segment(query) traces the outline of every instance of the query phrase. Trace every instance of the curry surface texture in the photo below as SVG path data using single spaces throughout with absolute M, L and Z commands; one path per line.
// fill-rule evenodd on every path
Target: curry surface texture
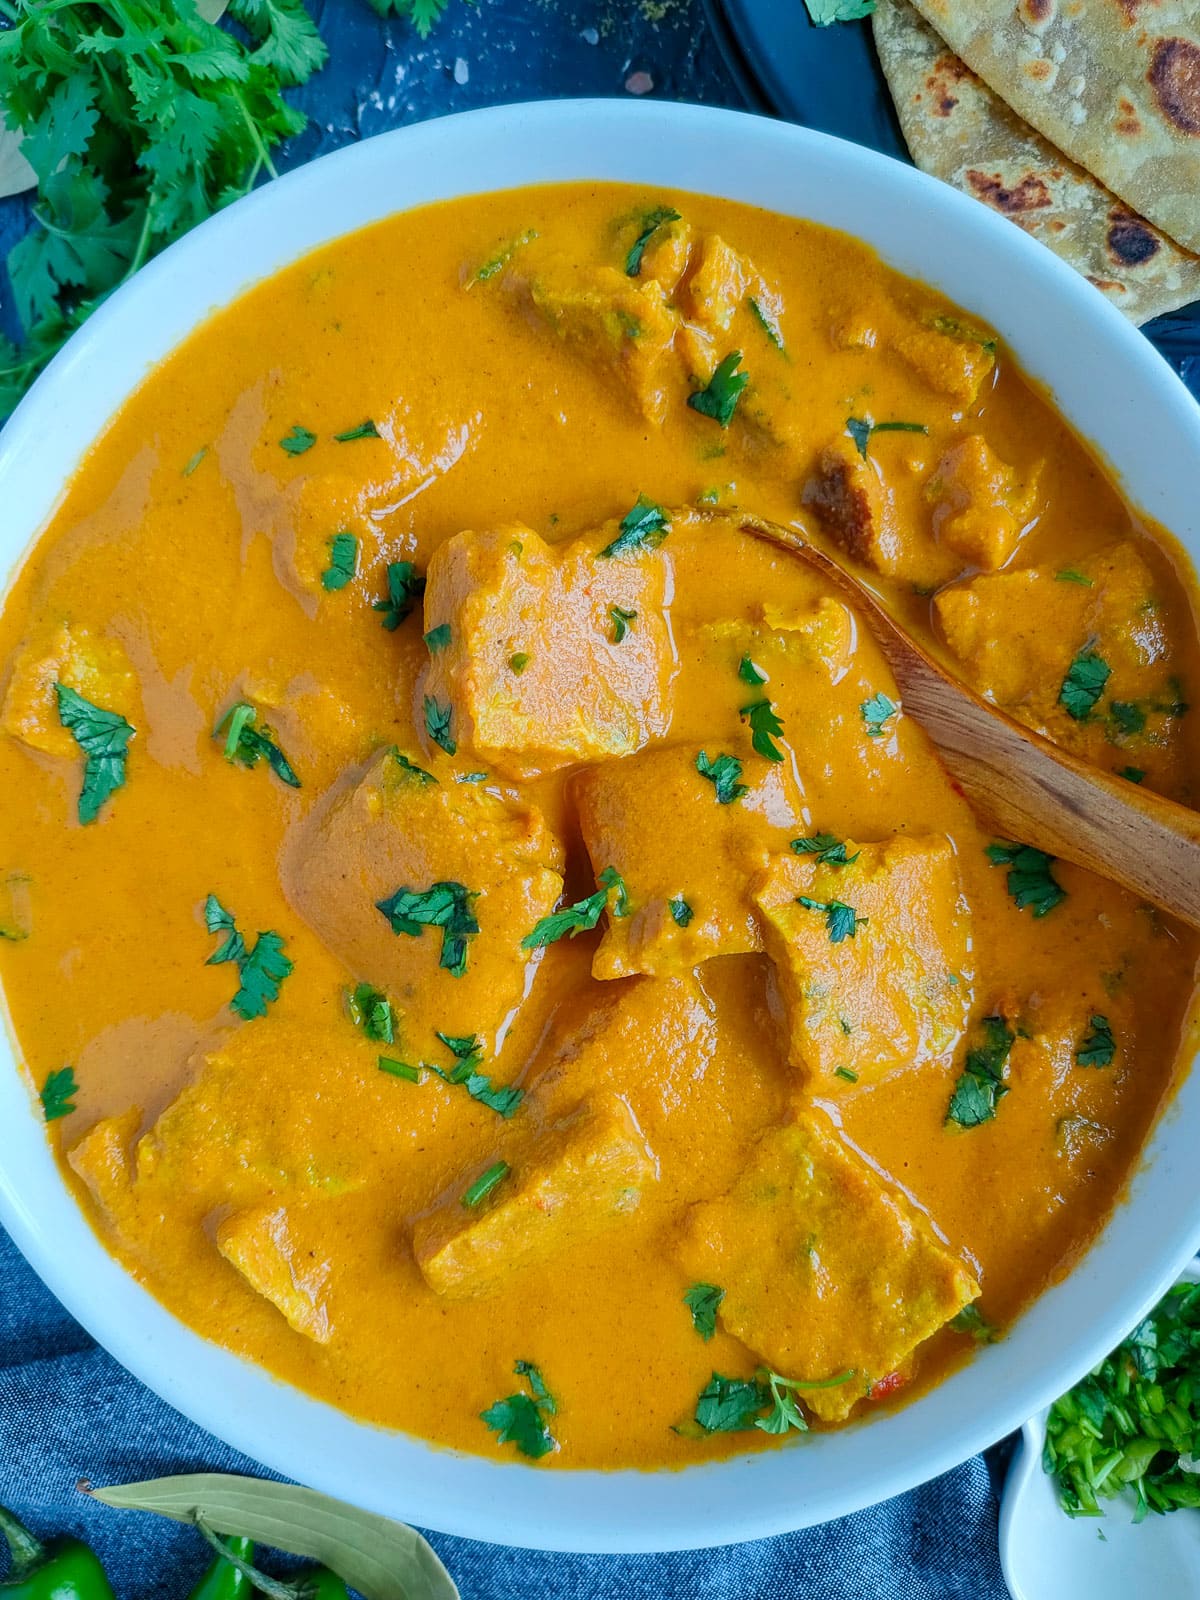
M 908 717 L 871 637 L 809 571 L 719 515 L 737 504 L 802 528 L 864 573 L 894 609 L 998 703 L 1102 765 L 1188 802 L 1196 795 L 1196 648 L 1190 580 L 1168 537 L 1145 526 L 989 331 L 838 234 L 716 200 L 582 185 L 487 196 L 398 217 L 318 252 L 218 314 L 146 380 L 87 458 L 8 596 L 2 620 L 2 975 L 15 1037 L 66 1175 L 104 1242 L 158 1298 L 199 1331 L 346 1411 L 466 1450 L 582 1467 L 683 1465 L 771 1440 L 754 1420 L 835 1422 L 930 1383 L 1064 1271 L 1116 1202 L 1172 1081 L 1193 993 L 1195 940 L 1108 882 L 996 842 L 973 816 Z

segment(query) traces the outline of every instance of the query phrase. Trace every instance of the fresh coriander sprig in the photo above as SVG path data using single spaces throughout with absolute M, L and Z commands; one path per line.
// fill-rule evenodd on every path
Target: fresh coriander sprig
M 267 726 L 256 727 L 258 710 L 249 702 L 238 702 L 225 713 L 214 729 L 212 738 L 219 741 L 224 738 L 224 756 L 227 761 L 253 769 L 260 759 L 265 759 L 276 776 L 289 787 L 300 788 L 301 782 L 276 741 L 273 730 Z
M 622 917 L 628 914 L 628 898 L 624 881 L 614 867 L 608 866 L 598 876 L 599 887 L 593 894 L 543 917 L 522 941 L 522 949 L 530 951 L 542 948 L 566 936 L 575 937 L 578 933 L 594 929 L 613 895 L 613 916 Z
M 556 1414 L 557 1406 L 539 1370 L 533 1363 L 522 1360 L 515 1363 L 514 1372 L 527 1381 L 530 1393 L 518 1392 L 495 1403 L 481 1414 L 481 1420 L 496 1434 L 499 1443 L 513 1443 L 521 1454 L 530 1459 L 537 1460 L 558 1449 L 557 1441 L 553 1438 L 546 1419 Z
M 269 1005 L 278 999 L 280 985 L 293 969 L 293 963 L 284 953 L 284 939 L 274 931 L 260 932 L 253 947 L 248 947 L 234 917 L 213 894 L 209 894 L 205 904 L 205 921 L 209 933 L 222 935 L 222 942 L 206 964 L 211 965 L 230 963 L 235 965 L 239 974 L 239 986 L 230 1003 L 233 1010 L 244 1019 L 249 1020 L 264 1016 Z
M 126 782 L 127 745 L 137 731 L 126 719 L 115 712 L 94 705 L 68 686 L 56 682 L 55 689 L 60 720 L 73 737 L 85 756 L 84 777 L 76 811 L 81 825 L 95 821 L 106 800 Z

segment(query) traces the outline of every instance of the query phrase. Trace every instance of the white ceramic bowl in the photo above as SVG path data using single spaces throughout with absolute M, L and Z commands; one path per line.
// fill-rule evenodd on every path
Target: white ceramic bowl
M 1084 281 L 1010 223 L 932 179 L 866 150 L 771 120 L 689 106 L 604 101 L 547 103 L 469 113 L 390 134 L 333 154 L 254 193 L 180 241 L 105 305 L 57 358 L 0 436 L 0 565 L 10 570 L 46 518 L 82 454 L 145 373 L 212 310 L 318 245 L 395 211 L 449 197 L 542 182 L 592 178 L 710 193 L 822 222 L 868 240 L 891 266 L 929 282 L 1001 330 L 1008 347 L 1105 458 L 1131 498 L 1200 555 L 1200 411 L 1152 347 Z M 441 1531 L 549 1549 L 627 1552 L 705 1546 L 778 1533 L 849 1513 L 941 1473 L 1024 1422 L 1097 1361 L 1153 1303 L 1200 1245 L 1195 1152 L 1200 1146 L 1200 1076 L 1186 1082 L 1159 1128 L 1125 1202 L 1069 1278 L 1042 1297 L 1007 1337 L 914 1405 L 835 1434 L 798 1439 L 787 1447 L 680 1472 L 555 1472 L 463 1456 L 359 1423 L 293 1390 L 185 1329 L 130 1279 L 99 1245 L 58 1174 L 7 1040 L 0 1047 L 0 1218 L 51 1290 L 120 1362 L 183 1413 L 266 1465 L 359 1505 Z

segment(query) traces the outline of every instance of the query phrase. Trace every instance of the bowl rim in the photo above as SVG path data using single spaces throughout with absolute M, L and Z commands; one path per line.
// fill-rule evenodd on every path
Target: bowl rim
M 890 158 L 818 133 L 741 112 L 663 102 L 569 100 L 493 107 L 405 127 L 329 154 L 263 187 L 179 240 L 101 307 L 52 362 L 0 434 L 0 504 L 19 507 L 0 537 L 9 584 L 76 462 L 155 363 L 200 322 L 275 270 L 370 221 L 435 200 L 558 181 L 623 182 L 721 196 L 855 232 L 899 270 L 934 284 L 1002 330 L 1007 345 L 1069 418 L 1088 417 L 1086 436 L 1141 505 L 1200 555 L 1200 508 L 1186 496 L 1186 463 L 1200 461 L 1200 410 L 1164 360 L 1105 299 L 1039 243 L 964 195 Z M 1200 1245 L 1189 1150 L 1200 1138 L 1200 1080 L 1185 1079 L 1154 1131 L 1125 1199 L 1071 1272 L 1043 1293 L 1006 1336 L 912 1404 L 835 1433 L 684 1470 L 543 1471 L 451 1451 L 344 1416 L 185 1328 L 104 1250 L 56 1169 L 28 1083 L 8 1066 L 20 1058 L 9 1027 L 9 1049 L 0 1047 L 0 1221 L 50 1290 L 116 1360 L 180 1412 L 263 1465 L 369 1509 L 454 1535 L 548 1550 L 624 1553 L 700 1548 L 787 1532 L 854 1512 L 941 1474 L 1019 1426 L 1093 1366 L 1161 1295 Z

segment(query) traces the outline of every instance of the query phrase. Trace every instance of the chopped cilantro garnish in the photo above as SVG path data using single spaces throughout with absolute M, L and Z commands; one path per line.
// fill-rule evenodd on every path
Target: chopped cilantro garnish
M 347 1005 L 351 1019 L 368 1040 L 392 1044 L 395 1038 L 395 1029 L 393 1007 L 387 996 L 368 983 L 362 982 L 346 992 Z
M 748 792 L 748 787 L 739 781 L 742 773 L 742 762 L 731 754 L 718 754 L 715 759 L 710 759 L 706 752 L 702 751 L 697 755 L 695 764 L 698 772 L 714 784 L 717 802 L 725 806 L 735 802 Z
M 430 653 L 435 654 L 445 649 L 451 641 L 451 628 L 449 623 L 443 623 L 426 632 L 424 636 L 424 641 Z
M 182 476 L 189 477 L 197 470 L 209 452 L 209 446 L 203 446 L 195 452 L 182 469 Z
M 862 459 L 867 460 L 869 443 L 873 434 L 880 432 L 906 432 L 927 435 L 929 431 L 927 425 L 915 422 L 901 421 L 891 421 L 876 423 L 869 420 L 851 417 L 847 419 L 847 432 L 855 443 L 856 448 Z
M 84 779 L 77 805 L 77 814 L 81 824 L 88 824 L 96 819 L 104 803 L 126 780 L 127 747 L 136 730 L 126 719 L 115 712 L 95 706 L 66 685 L 55 683 L 59 720 L 71 734 L 85 755 Z
M 812 22 L 818 26 L 827 26 L 831 24 L 864 19 L 875 11 L 876 0 L 805 0 L 805 5 Z
M 986 853 L 992 865 L 1008 865 L 1007 888 L 1018 909 L 1030 908 L 1035 919 L 1045 916 L 1066 898 L 1066 892 L 1057 881 L 1050 870 L 1056 859 L 1032 846 L 1006 841 L 997 841 L 987 847 Z
M 742 1431 L 751 1428 L 774 1434 L 783 1434 L 792 1429 L 807 1431 L 808 1425 L 797 1404 L 796 1391 L 838 1387 L 856 1376 L 853 1368 L 827 1379 L 810 1381 L 790 1379 L 761 1367 L 753 1379 L 730 1378 L 714 1372 L 698 1399 L 694 1420 L 705 1433 Z M 757 1415 L 769 1407 L 766 1417 Z
M 710 1341 L 715 1332 L 717 1313 L 725 1295 L 725 1289 L 706 1283 L 697 1283 L 690 1287 L 683 1296 L 684 1302 L 690 1308 L 694 1329 L 704 1341 Z
M 406 1062 L 393 1058 L 379 1056 L 377 1065 L 380 1071 L 416 1084 L 421 1082 L 421 1072 L 419 1068 Z
M 969 1334 L 979 1343 L 993 1343 L 998 1335 L 998 1329 L 981 1312 L 974 1302 L 963 1307 L 950 1321 L 949 1326 L 956 1331 Z
M 351 583 L 357 574 L 358 556 L 358 539 L 353 535 L 342 530 L 330 538 L 330 564 L 321 574 L 322 587 L 329 592 L 339 591 Z
M 844 1066 L 839 1066 L 834 1069 L 834 1075 L 852 1084 L 859 1082 L 858 1074 L 851 1069 Z M 843 1032 L 848 1032 L 849 1030 L 845 1023 L 845 1019 L 842 1019 L 843 1023 Z
M 540 237 L 535 230 L 529 229 L 506 243 L 474 272 L 469 282 L 486 282 L 503 270 L 517 250 Z
M 949 1103 L 946 1119 L 965 1129 L 974 1127 L 994 1117 L 999 1100 L 1009 1092 L 1004 1079 L 1005 1068 L 1015 1037 L 1003 1016 L 988 1016 L 981 1021 L 982 1042 L 967 1052 L 963 1069 Z
M 867 726 L 868 737 L 881 738 L 887 730 L 886 725 L 890 718 L 898 712 L 900 707 L 885 694 L 880 691 L 860 704 L 860 713 Z
M 1131 766 L 1126 766 L 1118 771 L 1117 775 L 1134 784 L 1141 784 L 1144 780 L 1146 776 L 1145 770 Z
M 1100 1068 L 1110 1066 L 1115 1056 L 1116 1045 L 1111 1026 L 1107 1017 L 1102 1014 L 1093 1014 L 1090 1018 L 1090 1030 L 1083 1039 L 1075 1055 L 1075 1060 L 1078 1066 Z
M 478 1070 L 484 1055 L 477 1036 L 452 1036 L 438 1032 L 437 1037 L 455 1059 L 455 1066 L 448 1071 L 432 1063 L 424 1062 L 424 1066 L 449 1085 L 463 1087 L 471 1097 L 507 1120 L 512 1117 L 524 1098 L 524 1091 L 518 1087 L 494 1085 L 489 1076 Z
M 722 429 L 729 427 L 742 392 L 750 381 L 748 373 L 736 371 L 742 359 L 742 351 L 733 351 L 720 362 L 706 385 L 700 390 L 689 395 L 687 402 L 689 407 L 704 416 L 716 421 Z
M 531 658 L 530 654 L 525 652 L 516 652 L 509 659 L 509 666 L 514 675 L 520 676 L 527 666 Z
M 1103 692 L 1112 671 L 1103 657 L 1093 650 L 1083 650 L 1074 658 L 1061 686 L 1058 699 L 1071 718 L 1078 721 L 1086 721 Z
M 808 909 L 820 912 L 826 916 L 827 930 L 830 943 L 837 944 L 855 936 L 859 927 L 868 923 L 869 917 L 858 915 L 852 906 L 838 900 L 822 901 L 805 896 L 797 896 L 797 903 Z
M 388 598 L 373 602 L 373 609 L 383 613 L 382 626 L 392 632 L 406 619 L 425 590 L 425 577 L 417 573 L 413 563 L 407 561 L 390 562 L 387 567 Z
M 782 353 L 786 353 L 782 333 L 778 322 L 773 315 L 769 314 L 757 297 L 752 296 L 747 299 L 748 308 L 771 342 Z
M 555 1415 L 557 1408 L 537 1367 L 527 1361 L 518 1361 L 514 1369 L 517 1375 L 525 1378 L 531 1391 L 529 1395 L 519 1392 L 497 1402 L 480 1414 L 487 1427 L 497 1434 L 498 1443 L 514 1443 L 520 1453 L 531 1459 L 538 1459 L 559 1448 L 550 1431 L 545 1418 Z
M 632 624 L 637 618 L 638 613 L 634 610 L 628 610 L 614 604 L 609 607 L 609 613 L 613 626 L 613 642 L 618 644 L 623 642 Z
M 424 787 L 439 782 L 434 775 L 411 760 L 397 748 L 393 747 L 388 754 L 388 758 L 396 771 L 396 776 L 404 781 L 412 781 Z
M 656 232 L 665 225 L 681 220 L 680 213 L 670 206 L 659 206 L 643 214 L 641 230 L 627 254 L 625 262 L 625 272 L 628 277 L 635 277 L 639 275 L 645 250 Z
M 248 947 L 243 936 L 236 926 L 234 917 L 213 894 L 209 894 L 205 904 L 205 923 L 210 934 L 223 934 L 222 943 L 205 964 L 210 965 L 233 963 L 239 972 L 239 986 L 230 1003 L 233 1010 L 246 1021 L 264 1016 L 269 1005 L 278 999 L 280 983 L 293 971 L 293 963 L 284 953 L 284 940 L 277 932 L 259 932 L 253 947 Z
M 669 910 L 674 921 L 681 928 L 686 928 L 693 919 L 694 913 L 693 909 L 687 900 L 681 895 L 677 895 L 669 901 Z
M 580 932 L 594 929 L 607 905 L 610 892 L 614 895 L 614 916 L 621 917 L 628 914 L 627 894 L 623 880 L 614 867 L 608 866 L 599 876 L 597 881 L 601 886 L 593 894 L 543 917 L 522 941 L 522 949 L 529 950 L 542 948 L 568 935 L 573 938 Z
M 1093 587 L 1093 580 L 1076 568 L 1064 568 L 1056 572 L 1056 580 L 1060 582 L 1067 582 L 1081 586 L 1088 587 Z
M 470 1209 L 477 1207 L 510 1175 L 511 1167 L 507 1161 L 501 1160 L 495 1163 L 476 1179 L 464 1192 L 461 1197 L 461 1202 L 464 1207 Z
M 857 851 L 852 855 L 847 855 L 845 842 L 828 833 L 818 833 L 812 836 L 790 840 L 790 849 L 798 855 L 813 855 L 817 863 L 839 867 L 850 865 L 857 861 L 861 852 Z
M 457 745 L 451 733 L 452 715 L 452 707 L 448 704 L 444 705 L 433 696 L 425 696 L 423 704 L 425 727 L 429 738 L 450 756 L 456 755 Z
M 770 700 L 764 697 L 740 707 L 739 716 L 748 719 L 752 734 L 752 746 L 759 755 L 772 762 L 783 761 L 783 754 L 774 740 L 783 735 L 783 725 Z
M 49 1122 L 63 1118 L 75 1110 L 74 1097 L 79 1091 L 72 1066 L 67 1066 L 49 1073 L 39 1094 L 45 1121 Z
M 670 531 L 669 519 L 663 507 L 640 494 L 635 504 L 622 518 L 617 537 L 598 553 L 600 558 L 609 559 L 620 555 L 654 550 L 660 546 Z
M 378 428 L 373 420 L 367 419 L 361 423 L 334 436 L 335 442 L 349 442 L 365 438 L 379 438 L 380 436 Z
M 738 669 L 738 676 L 744 682 L 753 687 L 760 687 L 768 681 L 767 675 L 754 663 L 750 656 L 746 655 L 741 658 Z
M 1150 1512 L 1162 1513 L 1200 1506 L 1200 1484 L 1193 1466 L 1200 1453 L 1200 1284 L 1181 1283 L 1172 1288 L 1124 1342 L 1050 1409 L 1042 1466 L 1055 1480 L 1061 1505 L 1070 1515 L 1102 1516 L 1101 1501 L 1128 1490 L 1135 1502 L 1134 1523 Z
M 317 442 L 317 435 L 309 430 L 299 425 L 294 425 L 287 435 L 280 439 L 279 444 L 289 455 L 296 456 L 306 452 Z
M 229 709 L 214 728 L 213 739 L 219 740 L 224 736 L 224 756 L 227 761 L 252 768 L 262 759 L 266 759 L 271 769 L 282 782 L 293 788 L 301 788 L 301 782 L 276 741 L 273 730 L 268 726 L 256 727 L 257 709 L 249 702 L 239 702 Z
M 439 966 L 459 978 L 466 972 L 468 941 L 479 933 L 479 925 L 470 907 L 479 894 L 456 881 L 439 881 L 422 891 L 403 887 L 376 903 L 378 909 L 389 921 L 394 933 L 419 938 L 426 926 L 442 929 L 442 945 Z

